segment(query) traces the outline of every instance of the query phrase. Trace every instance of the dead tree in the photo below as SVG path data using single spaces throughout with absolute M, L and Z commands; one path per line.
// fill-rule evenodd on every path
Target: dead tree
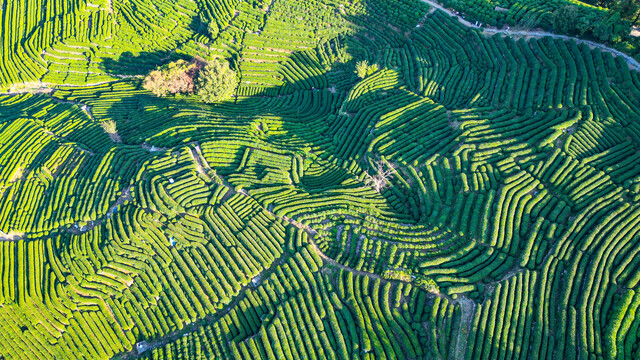
M 385 188 L 389 186 L 389 180 L 395 169 L 394 170 L 393 166 L 382 160 L 378 160 L 375 164 L 376 164 L 375 172 L 373 175 L 366 171 L 366 177 L 365 184 L 372 187 L 376 192 L 381 192 Z

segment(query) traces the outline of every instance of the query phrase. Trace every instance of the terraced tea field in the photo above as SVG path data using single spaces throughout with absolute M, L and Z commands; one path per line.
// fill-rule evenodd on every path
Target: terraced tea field
M 0 0 L 0 359 L 640 359 L 640 74 L 631 60 L 575 39 L 484 31 L 422 1 L 407 0 Z M 162 64 L 195 58 L 204 63 L 221 61 L 236 72 L 233 98 L 206 104 L 195 93 L 158 97 L 143 87 L 144 76 Z M 514 2 L 505 17 L 516 20 L 527 14 Z M 528 10 L 557 3 L 528 1 Z M 355 65 L 374 65 L 358 76 Z

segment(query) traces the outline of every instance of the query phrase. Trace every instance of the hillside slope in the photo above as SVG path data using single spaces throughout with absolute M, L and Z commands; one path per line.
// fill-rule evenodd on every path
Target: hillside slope
M 0 211 L 0 359 L 198 359 L 202 358 L 475 359 L 631 359 L 639 357 L 640 254 L 640 75 L 623 58 L 569 39 L 488 36 L 417 0 L 281 0 L 251 1 L 218 0 L 0 1 L 4 52 L 0 67 Z M 237 97 L 209 105 L 188 94 L 159 98 L 142 88 L 141 79 L 160 64 L 194 57 L 227 60 L 238 73 Z M 353 71 L 362 59 L 379 69 L 361 79 Z M 390 174 L 379 189 L 370 180 L 382 171 Z M 100 124 L 113 120 L 118 136 L 109 136 Z M 208 32 L 212 21 L 220 31 Z

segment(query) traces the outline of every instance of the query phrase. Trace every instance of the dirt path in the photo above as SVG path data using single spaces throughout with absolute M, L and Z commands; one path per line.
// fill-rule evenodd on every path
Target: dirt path
M 141 347 L 141 353 L 138 353 L 138 344 L 131 350 L 125 353 L 121 353 L 113 357 L 113 360 L 126 360 L 139 358 L 145 355 L 149 355 L 153 349 L 160 348 L 189 334 L 198 331 L 201 327 L 209 325 L 219 320 L 227 314 L 245 298 L 245 294 L 247 290 L 252 289 L 259 285 L 251 281 L 246 285 L 242 286 L 238 292 L 228 304 L 218 311 L 199 320 L 186 325 L 180 330 L 169 333 L 154 341 L 144 343 Z M 281 256 L 273 261 L 269 268 L 259 273 L 258 277 L 272 273 L 277 267 L 285 263 L 291 255 L 285 251 Z
M 446 13 L 451 16 L 455 17 L 460 23 L 469 28 L 479 29 L 483 34 L 499 34 L 509 36 L 536 37 L 551 37 L 566 40 L 573 40 L 579 43 L 584 43 L 593 48 L 598 48 L 604 51 L 610 52 L 614 55 L 624 58 L 625 60 L 633 70 L 640 71 L 640 63 L 631 57 L 618 50 L 608 47 L 605 45 L 591 41 L 573 37 L 541 31 L 515 30 L 498 29 L 494 27 L 480 27 L 462 18 L 454 12 L 431 0 L 421 0 L 429 5 Z
M 316 254 L 323 259 L 324 262 L 333 266 L 339 268 L 352 272 L 359 275 L 371 277 L 377 279 L 381 279 L 381 277 L 377 274 L 356 270 L 340 263 L 324 254 L 319 248 L 313 239 L 318 233 L 318 231 L 287 216 L 278 216 L 266 207 L 264 207 L 255 199 L 245 191 L 240 191 L 236 193 L 249 198 L 259 205 L 260 208 L 274 217 L 282 220 L 297 228 L 306 232 L 309 236 L 309 242 Z M 195 150 L 191 149 L 191 154 L 193 159 L 196 164 L 198 171 L 210 177 L 217 177 L 222 184 L 230 190 L 234 190 L 234 187 L 229 183 L 220 175 L 215 173 L 215 171 L 211 168 L 202 154 L 199 145 L 194 142 L 196 146 Z
M 318 233 L 318 231 L 287 216 L 279 216 L 274 213 L 268 208 L 263 206 L 255 199 L 245 191 L 242 190 L 237 193 L 251 199 L 265 211 L 274 217 L 282 220 L 299 229 L 304 231 L 308 234 L 309 242 L 312 248 L 317 255 L 322 258 L 325 263 L 337 268 L 340 268 L 358 275 L 367 276 L 376 279 L 382 279 L 380 275 L 364 271 L 357 270 L 349 267 L 329 257 L 321 251 L 313 239 Z M 236 193 L 234 188 L 231 184 L 226 181 L 222 176 L 218 174 L 210 167 L 202 153 L 199 145 L 196 141 L 191 144 L 196 146 L 194 149 L 190 149 L 191 156 L 196 165 L 198 172 L 209 177 L 213 180 L 217 178 L 223 186 Z M 358 242 L 358 248 L 360 247 L 364 235 L 360 235 Z
M 189 148 L 189 152 L 192 159 L 196 165 L 196 168 L 199 173 L 209 178 L 209 177 L 206 170 L 205 172 L 205 167 L 203 166 L 203 162 L 201 156 L 201 152 L 197 150 L 199 150 L 199 145 L 196 145 L 195 149 L 193 148 Z M 207 166 L 208 170 L 209 169 L 211 168 Z
M 133 186 L 127 186 L 121 193 L 114 204 L 110 207 L 106 214 L 95 220 L 89 221 L 83 226 L 78 225 L 78 223 L 74 223 L 68 228 L 68 232 L 75 234 L 79 234 L 87 232 L 93 229 L 94 227 L 102 225 L 103 222 L 110 217 L 116 212 L 118 207 L 122 205 L 127 201 L 131 200 L 132 196 L 130 191 Z
M 87 232 L 93 229 L 94 227 L 99 226 L 108 218 L 115 213 L 117 208 L 125 203 L 125 201 L 133 199 L 132 198 L 130 190 L 132 186 L 129 186 L 122 191 L 120 196 L 117 199 L 114 204 L 112 204 L 106 214 L 103 215 L 97 219 L 85 222 L 86 225 L 81 226 L 76 222 L 67 227 L 66 225 L 57 229 L 69 231 L 68 232 L 76 235 Z M 23 233 L 12 231 L 8 233 L 0 232 L 0 241 L 17 241 L 24 238 L 25 234 Z
M 144 149 L 152 153 L 155 152 L 160 152 L 164 151 L 171 150 L 171 148 L 159 147 L 154 146 L 156 145 L 148 145 L 146 142 L 141 145 L 140 146 Z
M 85 104 L 81 102 L 76 101 L 62 100 L 51 95 L 52 99 L 58 103 L 74 105 L 76 106 L 80 109 L 93 121 L 95 121 L 95 117 L 93 116 L 92 109 L 90 106 Z M 49 95 L 50 94 L 52 93 L 56 90 L 50 89 Z
M 209 324 L 219 319 L 230 311 L 244 296 L 244 292 L 248 289 L 258 285 L 251 282 L 246 286 L 244 286 L 233 300 L 221 310 L 200 320 L 185 326 L 182 330 L 168 334 L 152 342 L 146 343 L 144 347 L 144 353 L 147 355 L 149 350 L 161 347 L 187 334 L 195 332 L 201 327 Z M 253 200 L 265 211 L 277 218 L 285 221 L 295 227 L 308 233 L 309 237 L 309 242 L 314 252 L 323 259 L 325 266 L 329 265 L 335 268 L 340 268 L 355 274 L 385 281 L 377 274 L 356 270 L 342 264 L 324 254 L 313 240 L 313 237 L 318 234 L 318 231 L 293 219 L 283 216 L 278 216 L 270 210 L 262 205 L 244 190 L 237 193 Z M 236 193 L 233 186 L 211 168 L 203 155 L 200 147 L 197 142 L 190 143 L 195 147 L 189 149 L 192 159 L 196 165 L 198 172 L 210 178 L 214 182 L 216 178 L 224 186 Z M 285 252 L 282 256 L 274 261 L 269 268 L 261 272 L 257 277 L 262 279 L 277 267 L 285 262 L 289 254 Z M 128 352 L 118 355 L 113 359 L 122 360 L 136 358 L 140 357 L 135 348 Z
M 117 82 L 121 80 L 111 80 L 107 81 L 104 81 L 79 85 L 67 84 L 57 84 L 41 82 L 26 85 L 22 84 L 15 84 L 8 91 L 0 92 L 0 95 L 18 95 L 27 93 L 38 94 L 51 94 L 62 87 L 66 88 L 87 87 L 103 85 Z M 120 79 L 142 79 L 144 76 L 137 75 L 103 74 L 117 77 Z M 78 73 L 84 73 L 83 71 Z
M 467 341 L 469 333 L 471 330 L 472 321 L 475 313 L 476 303 L 463 295 L 459 295 L 459 296 L 456 302 L 460 304 L 462 315 L 461 313 L 461 318 L 459 332 L 456 338 L 455 359 L 459 359 L 464 360 L 465 356 L 465 352 L 467 348 Z
M 190 145 L 189 152 L 198 172 L 228 189 L 228 193 L 239 194 L 252 200 L 262 209 L 274 217 L 282 220 L 297 228 L 306 232 L 309 236 L 309 243 L 312 249 L 324 262 L 324 266 L 334 269 L 341 269 L 358 275 L 380 280 L 384 282 L 391 281 L 401 281 L 384 279 L 378 274 L 357 270 L 343 264 L 327 256 L 317 245 L 314 238 L 319 232 L 311 227 L 286 216 L 279 216 L 272 212 L 270 208 L 263 206 L 247 192 L 243 190 L 236 192 L 233 186 L 221 175 L 211 168 L 202 152 L 199 142 L 193 141 Z M 255 282 L 253 280 L 241 289 L 231 302 L 225 306 L 221 310 L 202 319 L 189 324 L 182 329 L 165 335 L 153 341 L 144 344 L 142 348 L 145 356 L 151 350 L 161 347 L 216 321 L 226 314 L 242 300 L 247 289 L 254 288 L 259 285 L 260 280 L 265 278 L 278 266 L 282 265 L 291 254 L 284 252 L 280 258 L 275 259 L 267 269 L 259 273 L 254 279 L 259 279 Z M 436 296 L 440 296 L 450 301 L 460 303 L 462 311 L 462 317 L 458 339 L 456 346 L 456 353 L 464 353 L 467 336 L 476 305 L 470 300 L 462 295 L 458 300 L 454 301 L 445 294 L 435 293 Z M 137 353 L 137 346 L 129 351 L 116 355 L 113 360 L 126 360 L 139 358 L 143 355 Z M 129 189 L 126 189 L 121 199 L 127 194 Z M 349 238 L 350 242 L 355 240 Z

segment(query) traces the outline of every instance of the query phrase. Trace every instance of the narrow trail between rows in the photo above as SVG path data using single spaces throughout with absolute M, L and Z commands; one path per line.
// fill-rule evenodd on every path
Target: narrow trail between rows
M 181 338 L 197 331 L 201 328 L 210 325 L 219 320 L 226 315 L 244 299 L 247 291 L 255 289 L 257 285 L 250 282 L 249 284 L 242 286 L 238 292 L 228 304 L 216 312 L 194 322 L 185 325 L 182 329 L 173 331 L 152 341 L 136 343 L 130 351 L 120 353 L 115 355 L 112 360 L 125 360 L 138 359 L 153 353 L 152 350 L 162 347 Z M 269 268 L 262 271 L 259 276 L 266 273 L 271 273 L 279 266 L 287 261 L 291 254 L 284 252 L 281 256 L 273 261 Z M 138 346 L 139 344 L 144 344 L 139 353 Z
M 467 348 L 467 342 L 469 334 L 471 330 L 472 321 L 475 313 L 476 305 L 474 301 L 461 294 L 457 300 L 457 303 L 460 304 L 461 310 L 461 318 L 458 335 L 456 338 L 455 355 L 455 359 L 464 360 L 465 358 L 465 352 Z
M 313 251 L 324 261 L 325 265 L 329 265 L 335 268 L 340 268 L 358 275 L 388 281 L 382 278 L 377 274 L 356 270 L 342 264 L 324 254 L 319 248 L 313 239 L 314 236 L 318 234 L 318 231 L 287 216 L 279 216 L 260 204 L 256 199 L 243 190 L 238 191 L 222 176 L 218 174 L 210 166 L 203 154 L 199 143 L 195 141 L 189 144 L 189 152 L 198 172 L 207 177 L 212 181 L 216 181 L 226 188 L 229 193 L 234 194 L 239 194 L 254 201 L 265 211 L 275 218 L 280 219 L 301 230 L 306 232 L 309 236 L 309 243 Z M 246 291 L 250 289 L 254 289 L 259 284 L 249 283 L 241 288 L 238 293 L 232 300 L 220 310 L 202 319 L 189 324 L 185 325 L 183 329 L 172 332 L 152 341 L 146 343 L 141 353 L 137 353 L 137 343 L 132 350 L 115 355 L 114 359 L 121 360 L 126 360 L 138 358 L 151 352 L 148 351 L 159 348 L 188 334 L 198 331 L 201 327 L 206 326 L 221 318 L 225 315 L 243 299 Z M 282 265 L 290 255 L 285 251 L 281 257 L 273 261 L 269 268 L 261 272 L 257 275 L 260 279 L 266 274 L 273 272 L 276 267 Z
M 40 81 L 26 84 L 18 84 L 20 86 L 14 90 L 10 89 L 2 92 L 0 92 L 0 96 L 10 96 L 19 95 L 27 93 L 36 94 L 47 94 L 53 96 L 53 93 L 58 90 L 68 88 L 76 88 L 97 86 L 115 83 L 123 80 L 132 79 L 143 79 L 145 76 L 139 75 L 105 74 L 103 75 L 109 75 L 121 79 L 107 80 L 98 82 L 82 84 L 60 84 L 41 82 Z M 74 73 L 88 74 L 88 72 L 80 72 L 68 71 Z
M 478 26 L 464 19 L 453 11 L 432 0 L 421 0 L 434 8 L 442 11 L 455 18 L 463 25 L 467 27 L 477 29 L 485 35 L 496 34 L 511 36 L 534 37 L 550 37 L 565 40 L 573 40 L 580 44 L 580 43 L 584 43 L 588 46 L 598 48 L 604 51 L 610 52 L 614 55 L 624 58 L 625 60 L 633 70 L 640 71 L 640 63 L 630 56 L 618 50 L 609 47 L 603 44 L 591 41 L 565 35 L 555 34 L 550 32 L 526 30 L 514 30 L 498 29 L 494 27 L 484 27 Z

